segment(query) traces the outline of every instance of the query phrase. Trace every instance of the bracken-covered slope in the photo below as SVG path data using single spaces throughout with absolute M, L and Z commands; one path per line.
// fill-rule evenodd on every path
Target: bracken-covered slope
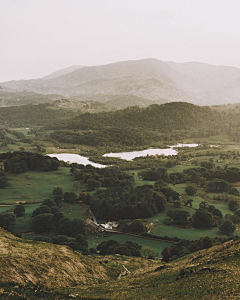
M 84 290 L 84 295 L 95 299 L 98 297 L 105 299 L 194 299 L 204 299 L 208 300 L 215 299 L 239 299 L 240 295 L 240 240 L 232 241 L 216 246 L 209 249 L 200 251 L 192 255 L 187 258 L 170 263 L 159 263 L 154 266 L 139 269 L 118 281 L 101 284 L 97 287 L 97 290 L 88 288 Z M 70 292 L 80 294 L 82 288 L 76 287 Z
M 114 256 L 95 258 L 84 256 L 65 247 L 39 242 L 22 240 L 5 231 L 0 228 L 0 272 L 1 276 L 0 293 L 1 299 L 117 299 L 210 299 L 239 299 L 240 291 L 240 240 L 231 240 L 223 244 L 197 252 L 183 259 L 168 263 L 145 259 Z M 118 276 L 124 274 L 126 269 L 131 272 L 126 275 Z
M 19 238 L 0 228 L 0 282 L 12 282 L 23 285 L 31 283 L 36 285 L 39 284 L 48 287 L 64 287 L 83 284 L 93 284 L 109 278 L 107 274 L 106 269 L 99 264 L 97 265 L 95 261 L 74 251 L 67 247 L 33 241 L 24 240 Z

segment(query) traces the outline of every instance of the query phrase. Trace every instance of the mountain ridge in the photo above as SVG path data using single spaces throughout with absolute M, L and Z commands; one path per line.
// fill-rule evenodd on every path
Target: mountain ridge
M 52 94 L 60 95 L 71 99 L 85 97 L 93 97 L 102 97 L 101 102 L 105 102 L 104 96 L 109 99 L 111 97 L 131 95 L 150 101 L 157 102 L 166 99 L 166 102 L 181 101 L 202 105 L 210 105 L 234 103 L 240 102 L 240 69 L 235 67 L 221 66 L 216 66 L 198 62 L 178 63 L 169 61 L 167 62 L 152 58 L 147 59 L 123 61 L 99 66 L 74 66 L 57 71 L 49 75 L 39 79 L 12 81 L 5 82 L 0 84 L 5 89 L 10 89 L 16 91 L 29 91 L 45 95 Z

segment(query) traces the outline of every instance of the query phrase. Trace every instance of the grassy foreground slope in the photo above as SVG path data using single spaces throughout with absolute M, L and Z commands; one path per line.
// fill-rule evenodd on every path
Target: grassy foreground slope
M 101 297 L 107 299 L 209 299 L 239 299 L 240 291 L 240 239 L 236 241 L 230 241 L 221 245 L 215 246 L 209 249 L 197 252 L 184 259 L 167 264 L 161 263 L 151 267 L 139 269 L 123 278 L 119 281 L 99 285 L 97 290 L 88 288 L 84 290 L 85 296 L 94 298 Z M 74 288 L 75 293 L 79 293 L 81 289 L 78 287 Z
M 97 258 L 86 257 L 63 246 L 58 246 L 44 243 L 21 240 L 0 228 L 0 261 L 1 286 L 0 292 L 3 299 L 84 299 L 239 299 L 240 289 L 240 239 L 234 241 L 232 240 L 217 246 L 197 252 L 183 259 L 167 264 L 163 262 L 147 260 L 139 258 L 127 258 L 116 256 Z M 127 275 L 118 277 L 124 270 L 124 266 L 131 272 Z M 28 285 L 34 284 L 33 289 Z M 9 288 L 11 282 L 15 283 Z
M 13 282 L 16 284 L 20 284 L 25 285 L 30 283 L 35 285 L 39 284 L 48 287 L 64 287 L 83 284 L 92 284 L 110 278 L 107 274 L 107 269 L 98 264 L 92 259 L 70 249 L 70 248 L 47 243 L 42 243 L 34 241 L 24 240 L 19 238 L 0 228 L 0 266 L 1 282 Z

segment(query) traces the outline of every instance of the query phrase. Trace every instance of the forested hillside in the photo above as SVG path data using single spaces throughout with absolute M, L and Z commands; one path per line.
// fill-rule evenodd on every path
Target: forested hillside
M 23 127 L 38 126 L 42 126 L 46 124 L 51 123 L 55 120 L 59 120 L 76 116 L 77 113 L 71 110 L 64 109 L 60 109 L 56 108 L 53 104 L 41 104 L 35 105 L 29 104 L 27 105 L 16 106 L 6 107 L 0 107 L 0 122 L 2 126 L 11 127 Z
M 51 128 L 80 129 L 86 130 L 93 129 L 98 129 L 100 125 L 102 128 L 111 127 L 133 127 L 137 128 L 141 127 L 156 130 L 163 132 L 175 130 L 188 130 L 192 128 L 206 128 L 211 126 L 218 127 L 222 120 L 221 114 L 210 109 L 210 107 L 200 107 L 192 104 L 181 102 L 176 103 L 169 103 L 161 105 L 152 105 L 146 108 L 132 107 L 126 109 L 113 112 L 94 114 L 95 115 L 84 114 L 66 122 L 56 123 L 56 126 L 52 125 Z
M 177 103 L 168 103 L 161 105 L 152 105 L 146 108 L 132 107 L 122 110 L 111 112 L 104 112 L 97 114 L 85 114 L 79 115 L 75 118 L 58 121 L 46 127 L 49 129 L 55 129 L 56 131 L 50 135 L 52 139 L 62 142 L 75 143 L 95 146 L 108 144 L 112 145 L 120 144 L 129 146 L 134 145 L 148 145 L 161 140 L 165 141 L 190 137 L 200 137 L 214 135 L 226 130 L 227 126 L 225 113 L 215 111 L 208 107 L 201 107 L 187 103 L 179 102 Z M 73 132 L 64 132 L 63 129 L 76 130 Z

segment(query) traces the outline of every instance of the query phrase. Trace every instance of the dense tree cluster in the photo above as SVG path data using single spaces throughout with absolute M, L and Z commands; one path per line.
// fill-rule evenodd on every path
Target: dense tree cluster
M 126 241 L 125 243 L 121 243 L 115 240 L 110 240 L 100 243 L 96 248 L 100 255 L 104 255 L 119 254 L 129 256 L 135 256 L 139 257 L 141 256 L 141 252 L 140 251 L 142 247 L 136 243 L 131 241 Z
M 209 229 L 213 227 L 213 226 L 217 226 L 221 223 L 222 215 L 221 211 L 212 205 L 210 205 L 206 202 L 204 201 L 199 204 L 199 208 L 193 216 L 192 215 L 193 226 L 197 228 Z
M 40 154 L 30 152 L 26 152 L 16 151 L 15 152 L 11 152 L 3 153 L 0 154 L 0 160 L 4 161 L 4 166 L 5 172 L 18 173 L 23 173 L 29 171 L 29 170 L 34 171 L 53 171 L 57 170 L 59 166 L 59 162 L 56 158 L 52 158 L 48 156 L 44 156 Z
M 0 107 L 0 116 L 1 124 L 10 127 L 23 127 L 38 126 L 42 126 L 45 124 L 49 124 L 56 120 L 61 120 L 72 117 L 76 116 L 78 114 L 74 110 L 66 109 L 60 109 L 56 108 L 53 104 L 41 104 L 35 105 L 30 104 L 26 105 L 21 105 L 5 107 Z M 32 98 L 31 101 L 32 103 Z
M 77 219 L 70 219 L 64 216 L 61 211 L 59 207 L 63 198 L 63 193 L 62 188 L 58 187 L 54 188 L 52 198 L 44 200 L 44 201 L 39 207 L 34 210 L 32 214 L 32 218 L 31 227 L 34 232 L 39 233 L 48 232 L 52 230 L 56 231 L 60 235 L 65 235 L 71 237 L 75 237 L 80 234 L 85 235 L 86 230 L 86 226 L 83 220 Z M 56 198 L 57 202 L 54 201 Z
M 87 185 L 89 191 L 92 191 L 100 187 L 116 187 L 121 186 L 119 187 L 127 186 L 131 188 L 133 184 L 133 177 L 125 172 L 124 172 L 119 169 L 115 167 L 103 168 L 95 168 L 91 165 L 83 166 L 84 165 L 71 164 L 71 168 L 70 170 L 73 176 L 76 181 L 80 181 Z
M 200 127 L 207 128 L 210 124 L 213 126 L 220 123 L 218 119 L 220 115 L 208 107 L 200 107 L 192 104 L 180 102 L 175 102 L 171 103 L 167 103 L 162 105 L 152 105 L 146 108 L 131 107 L 113 112 L 105 112 L 97 114 L 88 114 L 90 113 L 83 114 L 67 122 L 63 122 L 59 124 L 60 128 L 71 128 L 89 130 L 107 127 L 122 127 L 149 128 L 163 131 L 181 130 Z M 53 125 L 51 127 L 53 128 L 57 125 Z
M 189 137 L 206 136 L 218 133 L 224 126 L 221 121 L 222 117 L 218 112 L 214 111 L 207 107 L 199 107 L 192 104 L 176 102 L 174 103 L 168 103 L 161 105 L 152 105 L 146 108 L 132 107 L 122 110 L 111 112 L 104 112 L 96 114 L 92 114 L 86 113 L 65 121 L 57 122 L 47 127 L 58 130 L 50 134 L 50 138 L 61 142 L 65 142 L 92 145 L 92 146 L 121 145 L 127 146 L 146 145 L 162 140 L 166 141 L 179 139 Z M 66 129 L 71 130 L 82 130 L 78 132 L 65 131 Z
M 130 232 L 137 233 L 137 234 L 145 232 L 147 228 L 146 227 L 143 221 L 144 220 L 138 219 L 133 220 L 125 219 L 123 220 L 119 220 L 118 225 L 118 230 L 125 232 Z
M 86 239 L 86 236 L 82 234 L 78 234 L 75 238 L 64 235 L 57 235 L 51 238 L 39 236 L 35 238 L 35 240 L 40 241 L 57 244 L 61 245 L 65 245 L 73 249 L 74 250 L 80 251 L 84 254 L 88 254 L 88 243 Z
M 87 197 L 83 200 L 89 204 L 92 211 L 96 217 L 102 219 L 106 220 L 133 219 L 149 217 L 154 215 L 159 212 L 163 211 L 165 209 L 166 197 L 163 193 L 158 191 L 154 191 L 152 186 L 145 185 L 137 187 L 134 189 L 127 186 L 123 186 L 110 187 L 104 190 L 98 190 L 92 195 Z
M 168 210 L 167 212 L 167 216 L 171 219 L 167 219 L 167 223 L 166 220 L 165 223 L 183 224 L 187 222 L 188 221 L 190 217 L 190 213 L 186 211 L 178 209 L 174 209 L 172 210 Z

